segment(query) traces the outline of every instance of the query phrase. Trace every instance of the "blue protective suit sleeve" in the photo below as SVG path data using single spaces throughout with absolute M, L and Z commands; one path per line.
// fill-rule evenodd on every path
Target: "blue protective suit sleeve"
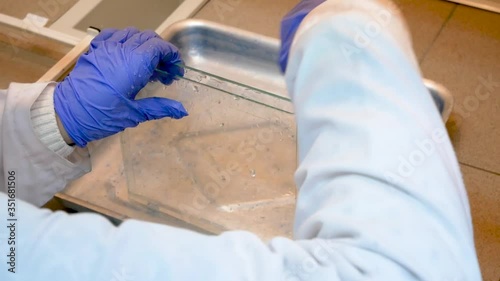
M 295 228 L 295 240 L 277 237 L 268 243 L 261 242 L 255 235 L 244 232 L 230 232 L 217 236 L 207 236 L 166 226 L 130 220 L 115 228 L 100 216 L 86 214 L 70 215 L 39 210 L 19 201 L 17 233 L 17 274 L 7 272 L 5 261 L 1 263 L 0 280 L 118 280 L 122 281 L 149 280 L 374 280 L 481 280 L 475 252 L 468 201 L 456 158 L 439 115 L 422 82 L 406 29 L 398 12 L 384 1 L 331 0 L 326 2 L 313 11 L 302 24 L 293 44 L 287 71 L 287 82 L 296 107 L 298 126 L 300 165 L 295 176 L 299 190 Z M 356 41 L 368 23 L 373 25 L 380 13 L 390 15 L 378 32 L 362 45 Z M 4 254 L 8 229 L 2 227 L 0 248 Z M 6 207 L 2 204 L 0 217 L 6 217 Z M 0 198 L 4 203 L 7 197 L 2 194 Z

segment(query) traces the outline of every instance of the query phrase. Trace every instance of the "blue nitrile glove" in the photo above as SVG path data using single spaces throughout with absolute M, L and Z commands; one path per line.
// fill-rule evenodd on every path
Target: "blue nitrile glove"
M 304 18 L 315 8 L 326 1 L 324 0 L 303 0 L 284 17 L 281 23 L 281 39 L 280 64 L 282 72 L 285 72 L 287 67 L 289 54 L 290 49 L 297 31 Z
M 55 110 L 69 136 L 78 146 L 83 147 L 90 141 L 98 140 L 117 133 L 127 128 L 137 126 L 140 122 L 168 117 L 179 119 L 188 114 L 180 102 L 158 97 L 134 100 L 139 91 L 149 82 L 153 80 L 158 80 L 167 85 L 171 84 L 177 76 L 184 76 L 184 70 L 177 65 L 182 63 L 179 51 L 176 47 L 160 38 L 157 34 L 151 31 L 142 32 L 133 28 L 128 28 L 124 30 L 103 30 L 91 43 L 88 52 L 80 57 L 73 71 L 56 88 L 54 94 Z M 155 68 L 168 72 L 173 76 L 158 75 Z

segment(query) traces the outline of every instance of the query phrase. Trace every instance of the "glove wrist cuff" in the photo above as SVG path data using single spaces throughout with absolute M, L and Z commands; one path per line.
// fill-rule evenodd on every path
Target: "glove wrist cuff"
M 65 159 L 67 157 L 74 151 L 74 147 L 68 145 L 64 140 L 58 127 L 55 114 L 53 97 L 54 97 L 55 84 L 49 84 L 36 100 L 31 108 L 31 119 L 35 134 L 45 146 Z

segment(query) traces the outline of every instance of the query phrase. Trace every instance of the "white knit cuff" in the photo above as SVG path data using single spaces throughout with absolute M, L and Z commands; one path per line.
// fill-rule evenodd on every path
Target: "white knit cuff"
M 51 150 L 66 159 L 74 150 L 74 147 L 67 144 L 64 140 L 57 124 L 55 113 L 53 96 L 54 94 L 55 84 L 49 84 L 37 99 L 31 108 L 31 120 L 35 133 L 42 143 Z

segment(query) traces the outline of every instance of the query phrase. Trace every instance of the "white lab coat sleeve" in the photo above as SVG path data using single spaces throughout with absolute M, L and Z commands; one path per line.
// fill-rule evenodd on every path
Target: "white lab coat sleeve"
M 31 108 L 41 93 L 47 90 L 53 90 L 54 83 L 21 84 L 11 83 L 8 89 L 0 91 L 0 127 L 1 137 L 0 154 L 2 159 L 1 166 L 1 173 L 0 191 L 6 192 L 10 182 L 16 185 L 16 197 L 38 206 L 43 206 L 55 194 L 63 189 L 69 181 L 82 175 L 90 170 L 90 159 L 88 153 L 84 150 L 77 150 L 67 158 L 63 158 L 43 144 L 37 136 L 33 127 L 31 116 Z M 9 181 L 9 175 L 11 179 L 15 176 L 15 181 Z
M 0 280 L 98 280 L 107 281 L 172 280 L 254 280 L 263 281 L 287 280 L 418 280 L 441 281 L 481 280 L 475 253 L 468 203 L 457 161 L 435 106 L 424 86 L 412 53 L 407 32 L 398 13 L 379 1 L 331 0 L 320 6 L 303 23 L 292 49 L 287 79 L 297 113 L 300 162 L 296 177 L 299 190 L 295 229 L 296 239 L 276 238 L 266 244 L 250 233 L 235 231 L 216 236 L 208 236 L 166 226 L 130 220 L 116 227 L 97 215 L 82 214 L 70 215 L 39 210 L 25 203 L 17 202 L 18 219 L 17 223 L 16 274 L 11 274 L 4 267 L 0 271 Z M 391 12 L 391 20 L 364 46 L 357 47 L 355 37 L 365 31 L 365 26 L 377 19 L 377 13 L 384 10 Z M 342 45 L 358 48 L 347 60 Z M 6 208 L 1 207 L 0 213 L 7 217 Z

